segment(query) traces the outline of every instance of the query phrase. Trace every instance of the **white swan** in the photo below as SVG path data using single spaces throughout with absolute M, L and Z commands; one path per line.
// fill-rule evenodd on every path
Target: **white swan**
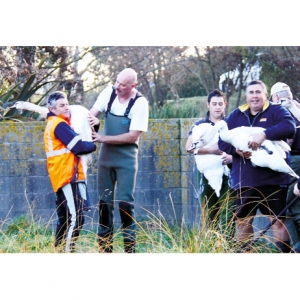
M 88 109 L 80 105 L 70 105 L 71 118 L 70 120 L 71 126 L 76 133 L 79 134 L 80 138 L 84 141 L 92 141 L 92 130 L 88 120 L 88 116 L 89 112 Z M 46 118 L 49 111 L 47 107 L 43 107 L 29 102 L 23 101 L 18 101 L 9 108 L 15 108 L 19 110 L 27 110 L 36 112 L 40 114 L 42 118 Z M 87 177 L 87 172 L 88 166 L 92 161 L 92 155 L 90 152 L 89 154 L 81 155 L 81 159 L 86 179 Z
M 197 148 L 202 148 L 206 145 L 210 143 L 213 138 L 215 138 L 215 135 L 218 134 L 218 130 L 210 123 L 202 123 L 193 127 L 192 132 L 193 142 L 191 146 L 188 150 L 193 150 Z
M 226 122 L 222 120 L 216 123 L 215 127 L 218 128 L 220 136 L 223 141 L 228 143 L 232 145 L 237 149 L 244 151 L 252 152 L 250 159 L 253 165 L 261 167 L 267 167 L 275 171 L 287 173 L 294 177 L 299 178 L 299 177 L 286 162 L 283 158 L 286 158 L 286 152 L 291 150 L 290 149 L 289 145 L 283 141 L 275 141 L 265 140 L 262 144 L 260 148 L 254 151 L 248 147 L 248 143 L 252 140 L 251 134 L 262 132 L 266 128 L 258 127 L 251 127 L 243 126 L 239 127 L 229 130 Z
M 229 174 L 229 169 L 227 165 L 223 165 L 223 155 L 207 154 L 203 155 L 194 155 L 198 171 L 203 174 L 208 181 L 209 185 L 214 189 L 217 196 L 220 197 L 220 192 L 222 185 L 222 179 L 224 174 L 228 176 Z M 193 142 L 192 147 L 193 149 L 204 148 L 208 148 L 217 143 L 219 135 L 217 129 L 213 128 L 216 127 L 208 123 L 202 123 L 193 127 L 192 132 L 192 138 Z

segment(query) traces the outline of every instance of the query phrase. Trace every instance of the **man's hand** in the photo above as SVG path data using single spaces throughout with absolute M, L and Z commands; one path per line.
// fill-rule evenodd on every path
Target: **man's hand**
M 88 118 L 89 122 L 91 126 L 91 127 L 99 124 L 100 123 L 99 119 L 90 113 L 89 112 Z
M 250 158 L 252 154 L 250 151 L 247 151 L 243 152 L 242 150 L 238 149 L 236 149 L 236 153 L 242 157 L 246 159 L 250 159 Z
M 92 136 L 93 140 L 91 141 L 100 143 L 104 142 L 104 138 L 105 136 L 98 133 L 94 131 L 92 131 Z
M 224 153 L 222 157 L 223 161 L 222 163 L 223 165 L 227 165 L 232 163 L 232 155 L 231 155 Z
M 249 143 L 248 147 L 253 150 L 257 150 L 266 139 L 266 136 L 264 132 L 260 132 L 262 133 L 256 133 L 250 136 L 252 136 L 252 141 L 250 142 Z

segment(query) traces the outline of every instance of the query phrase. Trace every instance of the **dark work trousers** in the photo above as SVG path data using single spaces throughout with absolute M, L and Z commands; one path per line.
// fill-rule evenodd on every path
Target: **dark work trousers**
M 204 191 L 200 194 L 200 199 L 202 206 L 207 212 L 207 216 L 213 225 L 220 230 L 220 232 L 231 238 L 235 235 L 235 221 L 234 217 L 235 205 L 235 196 L 234 191 L 230 189 L 228 181 L 228 176 L 224 175 L 222 179 L 222 184 L 220 192 L 220 196 L 218 197 L 213 189 L 209 184 L 208 181 L 203 174 L 200 174 L 200 183 L 203 187 L 200 189 Z
M 138 166 L 137 160 L 138 148 L 138 144 L 124 144 L 120 145 L 102 144 L 98 162 L 98 185 L 99 207 L 99 227 L 98 232 L 100 251 L 112 252 L 113 234 L 114 224 L 113 220 L 114 210 L 114 204 L 118 205 L 122 224 L 122 232 L 124 240 L 124 246 L 125 252 L 131 253 L 135 251 L 136 235 L 136 226 L 134 218 L 134 199 L 133 194 L 135 189 L 136 177 Z M 124 133 L 129 132 L 130 119 L 123 116 L 117 116 L 108 112 L 105 119 L 104 132 L 105 135 L 118 135 Z
M 84 199 L 80 196 L 85 194 L 85 183 L 79 182 L 73 182 L 75 183 L 68 184 L 64 186 L 57 191 L 57 202 L 56 200 L 58 218 L 55 241 L 55 248 L 65 242 L 65 252 L 73 252 L 74 250 L 75 242 L 79 235 L 81 229 L 84 223 Z

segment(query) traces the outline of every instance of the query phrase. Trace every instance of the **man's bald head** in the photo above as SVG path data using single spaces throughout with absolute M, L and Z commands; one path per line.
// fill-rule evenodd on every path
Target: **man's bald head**
M 126 68 L 124 69 L 120 72 L 118 76 L 120 76 L 120 78 L 124 79 L 129 84 L 133 84 L 135 85 L 137 81 L 137 75 L 136 71 L 131 68 Z
M 115 84 L 116 92 L 119 97 L 125 99 L 130 97 L 135 90 L 136 83 L 137 79 L 137 74 L 133 69 L 129 68 L 124 68 L 118 75 Z

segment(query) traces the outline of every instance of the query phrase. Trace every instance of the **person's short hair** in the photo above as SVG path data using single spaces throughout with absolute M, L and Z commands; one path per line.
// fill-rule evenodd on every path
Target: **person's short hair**
M 47 104 L 47 108 L 53 107 L 51 108 L 56 108 L 56 104 L 57 100 L 67 98 L 67 95 L 63 92 L 58 91 L 51 93 L 48 98 Z
M 220 90 L 217 89 L 213 90 L 213 91 L 209 93 L 207 102 L 210 103 L 212 97 L 223 97 L 224 101 L 225 102 L 226 102 L 226 98 L 225 96 Z
M 254 80 L 250 82 L 249 82 L 246 87 L 246 91 L 249 86 L 258 84 L 262 86 L 264 91 L 267 97 L 268 93 L 267 92 L 267 88 L 265 84 L 265 83 L 260 80 Z

